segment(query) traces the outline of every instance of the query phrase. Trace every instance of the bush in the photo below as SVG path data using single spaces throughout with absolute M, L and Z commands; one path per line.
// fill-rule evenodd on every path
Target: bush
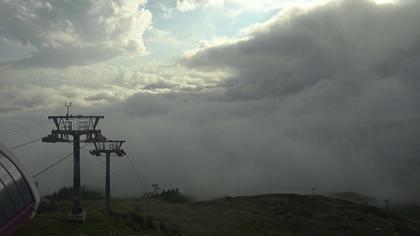
M 152 230 L 156 230 L 156 226 L 155 222 L 152 217 L 148 217 L 147 220 L 147 228 Z
M 37 213 L 41 213 L 54 212 L 57 210 L 57 205 L 56 207 L 55 201 L 51 201 L 47 199 L 41 199 L 41 200 L 38 207 L 37 212 Z
M 174 188 L 176 189 L 172 189 L 164 190 L 157 196 L 161 199 L 165 201 L 172 202 L 187 202 L 191 201 L 191 198 L 180 193 L 179 189 L 178 188 Z
M 165 224 L 161 221 L 159 224 L 159 227 L 161 231 L 166 231 L 167 229 Z
M 45 196 L 45 198 L 49 199 L 51 201 L 57 201 L 64 200 L 73 199 L 73 187 L 71 187 L 63 186 L 55 192 L 51 194 Z M 99 200 L 104 198 L 102 193 L 96 190 L 89 190 L 87 186 L 83 185 L 81 188 L 81 198 L 87 200 Z
M 131 218 L 138 224 L 143 228 L 145 228 L 145 221 L 143 216 L 137 213 L 130 213 Z

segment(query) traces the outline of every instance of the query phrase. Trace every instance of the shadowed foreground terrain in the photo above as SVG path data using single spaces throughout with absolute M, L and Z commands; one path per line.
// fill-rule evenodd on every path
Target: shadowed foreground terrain
M 71 206 L 71 201 L 58 201 L 53 205 L 47 206 L 30 222 L 19 230 L 16 235 L 147 235 L 420 235 L 420 225 L 413 219 L 409 220 L 404 216 L 395 214 L 376 207 L 363 205 L 349 201 L 320 196 L 313 197 L 308 195 L 284 194 L 272 194 L 266 195 L 239 197 L 227 197 L 210 201 L 194 202 L 172 202 L 165 200 L 153 199 L 149 200 L 127 199 L 113 199 L 112 204 L 115 211 L 110 217 L 102 210 L 103 200 L 82 201 L 88 215 L 87 220 L 84 224 L 66 222 L 67 211 Z

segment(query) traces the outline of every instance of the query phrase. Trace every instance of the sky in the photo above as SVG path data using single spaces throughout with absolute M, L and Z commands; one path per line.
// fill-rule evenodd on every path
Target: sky
M 245 195 L 281 192 L 310 193 L 313 186 L 323 192 L 354 191 L 378 197 L 417 202 L 420 196 L 417 180 L 420 176 L 419 142 L 420 130 L 420 83 L 418 77 L 420 70 L 420 2 L 416 0 L 200 0 L 49 0 L 0 0 L 0 142 L 12 146 L 48 135 L 53 126 L 46 116 L 65 114 L 64 103 L 72 101 L 71 113 L 106 116 L 99 124 L 103 134 L 110 138 L 128 140 L 124 147 L 142 178 L 137 178 L 124 158 L 113 158 L 112 169 L 138 192 L 150 191 L 152 182 L 164 188 L 176 187 L 198 199 L 230 195 Z M 72 150 L 68 144 L 33 143 L 14 151 L 29 173 L 35 173 Z M 41 194 L 48 193 L 63 185 L 70 185 L 72 180 L 72 161 L 68 160 L 38 178 Z M 82 151 L 82 183 L 103 190 L 104 168 L 95 158 Z M 129 195 L 134 193 L 114 180 L 113 194 Z

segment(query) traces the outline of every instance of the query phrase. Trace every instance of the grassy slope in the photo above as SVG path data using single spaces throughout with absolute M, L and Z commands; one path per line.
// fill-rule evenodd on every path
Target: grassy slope
M 103 209 L 103 201 L 83 201 L 83 207 L 87 213 L 87 219 L 85 223 L 78 223 L 66 221 L 68 211 L 71 209 L 71 202 L 64 201 L 57 203 L 56 208 L 61 210 L 37 214 L 35 218 L 21 228 L 15 235 L 31 235 L 76 235 L 80 236 L 85 235 L 135 235 L 135 232 L 123 221 L 117 218 L 112 217 L 105 213 Z
M 130 199 L 115 199 L 112 203 L 115 210 L 126 213 L 131 212 L 145 216 L 150 215 L 155 219 L 156 225 L 162 225 L 166 228 L 177 228 L 187 235 L 264 235 L 265 232 L 269 235 L 420 235 L 419 225 L 400 218 L 391 214 L 387 214 L 381 209 L 358 204 L 346 201 L 319 196 L 314 199 L 310 196 L 287 194 L 274 194 L 257 196 L 226 198 L 210 201 L 187 203 L 170 203 L 157 200 L 141 201 Z M 83 224 L 68 223 L 65 219 L 66 210 L 70 208 L 69 203 L 60 203 L 57 209 L 66 209 L 62 211 L 40 214 L 33 220 L 19 231 L 17 235 L 143 235 L 134 231 L 142 231 L 141 227 L 133 226 L 131 218 L 115 218 L 108 216 L 101 211 L 102 201 L 83 201 L 88 214 L 87 222 Z M 158 229 L 153 234 L 161 234 L 172 235 Z
M 352 192 L 341 192 L 339 193 L 331 193 L 327 195 L 328 197 L 345 200 L 360 204 L 379 207 L 384 208 L 386 203 L 382 200 L 381 200 L 368 196 Z M 420 223 L 420 207 L 416 205 L 412 204 L 408 204 L 403 202 L 398 202 L 390 201 L 389 204 L 390 211 L 396 214 L 404 217 L 416 222 Z

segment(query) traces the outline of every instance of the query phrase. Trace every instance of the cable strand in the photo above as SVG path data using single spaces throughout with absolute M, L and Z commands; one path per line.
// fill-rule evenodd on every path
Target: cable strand
M 141 194 L 142 193 L 137 191 L 124 181 L 122 177 L 117 174 L 117 173 L 112 170 L 110 170 L 111 174 L 119 180 L 122 185 L 122 186 L 126 187 L 126 189 L 133 193 Z M 98 157 L 99 156 L 94 155 L 94 156 L 105 168 L 105 164 L 103 160 Z M 84 150 L 88 152 L 89 152 L 89 150 L 85 148 L 81 148 Z
M 128 160 L 131 167 L 138 179 L 138 180 L 142 186 L 146 189 L 147 189 L 147 187 L 142 181 L 142 179 L 139 174 L 132 162 L 129 156 L 130 155 L 126 155 L 127 159 Z
M 68 154 L 64 156 L 64 157 L 57 161 L 53 163 L 36 174 L 31 177 L 34 178 L 35 178 L 52 168 L 66 159 L 72 155 L 73 155 L 73 152 L 72 152 Z M 85 144 L 82 148 L 86 147 L 89 144 Z
M 32 129 L 37 128 L 44 127 L 50 124 L 41 124 L 39 125 L 27 127 L 22 127 L 14 128 L 4 129 L 0 131 L 0 136 L 3 135 L 5 135 L 15 133 L 22 132 Z
M 27 145 L 38 141 L 42 139 L 43 138 L 38 138 L 34 140 L 32 140 L 30 141 L 22 144 L 11 147 L 10 150 L 13 150 Z

